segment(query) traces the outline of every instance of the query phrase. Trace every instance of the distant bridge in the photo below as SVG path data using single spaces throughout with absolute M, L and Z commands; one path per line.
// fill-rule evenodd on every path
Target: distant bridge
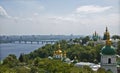
M 44 40 L 36 41 L 24 40 L 16 40 L 14 41 L 10 41 L 13 43 L 26 44 L 30 44 L 28 43 L 32 44 L 34 43 L 41 44 L 53 44 L 59 40 Z

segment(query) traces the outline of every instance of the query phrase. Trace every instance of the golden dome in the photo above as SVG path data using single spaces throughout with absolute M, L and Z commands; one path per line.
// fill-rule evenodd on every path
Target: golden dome
M 55 50 L 55 54 L 60 55 L 58 54 L 62 54 L 62 52 L 59 48 L 56 52 Z
M 60 50 L 60 44 L 58 44 L 58 48 L 59 48 L 57 51 L 58 54 L 62 54 L 62 50 Z
M 60 54 L 63 52 L 59 49 L 58 52 Z
M 54 51 L 54 54 L 57 55 L 62 55 L 62 50 L 60 48 L 60 44 L 57 46 L 59 47 L 58 50 Z
M 110 46 L 111 44 L 111 40 L 107 39 L 109 40 L 106 40 L 106 45 Z

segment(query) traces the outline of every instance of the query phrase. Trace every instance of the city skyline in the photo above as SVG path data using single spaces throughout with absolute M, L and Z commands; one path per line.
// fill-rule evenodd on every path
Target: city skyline
M 119 19 L 120 19 L 119 15 L 120 11 L 119 5 L 120 1 L 118 0 L 102 0 L 104 1 L 98 0 L 91 0 L 93 1 L 85 0 L 75 0 L 77 1 L 69 0 L 62 0 L 58 1 L 54 0 L 45 0 L 47 1 L 41 0 L 20 0 L 22 1 L 14 0 L 10 0 L 12 1 L 6 0 L 0 0 L 0 34 L 3 35 L 39 35 L 43 34 L 43 35 L 47 34 L 60 35 L 71 35 L 69 34 L 78 35 L 92 35 L 95 31 L 100 35 L 102 36 L 105 31 L 107 25 L 110 35 L 120 35 L 120 31 L 119 26 L 120 28 L 120 23 Z

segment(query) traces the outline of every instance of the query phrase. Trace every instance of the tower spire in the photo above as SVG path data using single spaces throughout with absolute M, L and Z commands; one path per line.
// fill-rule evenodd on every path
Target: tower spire
M 106 25 L 106 32 L 108 32 L 108 29 Z
M 110 38 L 110 36 L 107 25 L 106 28 L 106 32 L 104 34 L 103 40 L 111 39 Z
M 97 33 L 96 32 L 95 30 L 95 37 Z
M 106 45 L 109 46 L 111 45 L 110 34 L 109 34 L 107 26 L 106 27 L 106 39 L 107 37 L 106 41 Z
M 61 45 L 59 43 L 58 46 L 59 50 L 61 47 Z

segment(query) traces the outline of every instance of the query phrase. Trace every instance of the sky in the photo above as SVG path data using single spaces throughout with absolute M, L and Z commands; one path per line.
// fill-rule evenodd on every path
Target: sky
M 91 35 L 96 31 L 99 35 L 103 35 L 103 34 L 105 31 L 106 25 L 111 35 L 120 35 L 120 0 L 0 0 L 0 35 L 47 35 L 51 34 L 56 35 L 71 35 L 69 34 L 78 35 Z

